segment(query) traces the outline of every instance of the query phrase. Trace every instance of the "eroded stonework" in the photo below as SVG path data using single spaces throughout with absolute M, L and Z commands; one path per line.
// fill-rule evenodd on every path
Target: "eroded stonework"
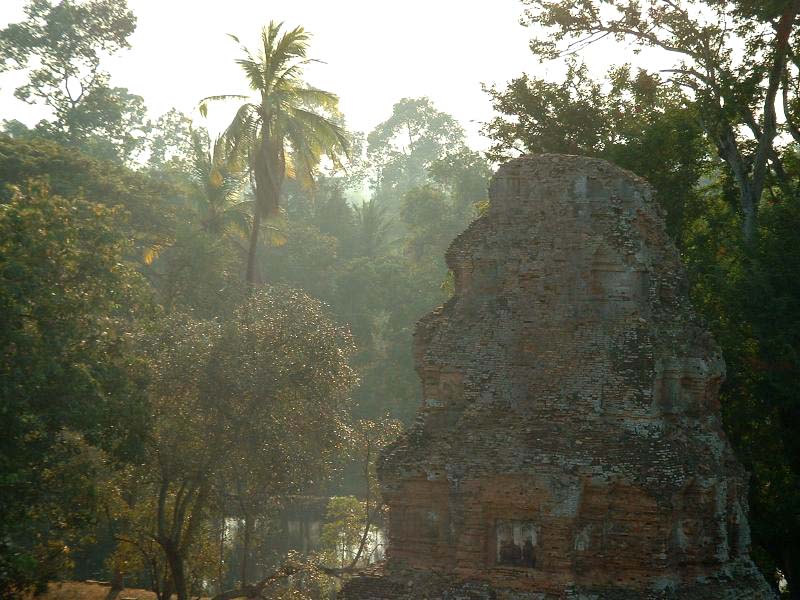
M 416 366 L 423 385 L 423 404 L 413 428 L 383 456 L 380 474 L 384 497 L 390 509 L 388 563 L 349 582 L 342 593 L 344 599 L 402 598 L 629 599 L 639 598 L 738 599 L 772 598 L 769 589 L 750 561 L 745 476 L 722 432 L 717 393 L 725 371 L 720 349 L 691 309 L 677 251 L 666 235 L 662 216 L 645 181 L 604 161 L 573 156 L 543 155 L 518 158 L 501 167 L 490 185 L 491 208 L 452 243 L 446 259 L 455 276 L 455 296 L 419 322 L 415 336 Z

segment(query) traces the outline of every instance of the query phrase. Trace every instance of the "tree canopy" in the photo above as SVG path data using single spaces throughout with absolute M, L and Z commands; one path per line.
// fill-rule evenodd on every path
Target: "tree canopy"
M 637 0 L 613 0 L 609 2 L 558 0 L 522 0 L 526 7 L 524 22 L 542 28 L 543 34 L 531 40 L 531 49 L 544 60 L 579 52 L 605 38 L 631 42 L 640 48 L 650 48 L 661 52 L 662 72 L 691 98 L 703 130 L 725 164 L 737 186 L 744 238 L 751 243 L 757 235 L 757 215 L 760 201 L 770 174 L 784 190 L 797 189 L 797 182 L 784 168 L 778 136 L 782 131 L 790 133 L 796 143 L 800 141 L 797 131 L 797 116 L 793 113 L 798 75 L 796 23 L 800 5 L 796 0 L 770 3 L 758 7 L 753 3 L 722 0 L 700 1 L 650 0 L 643 4 Z M 783 100 L 785 123 L 779 124 L 777 113 L 779 98 Z M 737 52 L 736 44 L 744 44 L 745 52 Z
M 23 19 L 0 30 L 0 75 L 17 72 L 16 98 L 49 111 L 38 124 L 5 119 L 0 136 L 0 336 L 0 597 L 23 597 L 64 576 L 111 581 L 110 600 L 127 584 L 148 587 L 162 600 L 176 596 L 323 598 L 336 591 L 338 577 L 380 556 L 383 508 L 375 473 L 377 454 L 415 416 L 421 389 L 411 353 L 414 324 L 453 293 L 444 253 L 453 238 L 488 206 L 487 185 L 494 165 L 520 153 L 573 153 L 601 157 L 643 176 L 653 185 L 687 272 L 693 301 L 722 347 L 728 368 L 721 394 L 724 428 L 749 472 L 753 554 L 767 577 L 800 595 L 800 471 L 798 375 L 800 232 L 800 45 L 797 0 L 520 0 L 535 57 L 562 65 L 554 78 L 532 68 L 504 85 L 485 86 L 496 116 L 483 125 L 488 152 L 474 151 L 463 126 L 426 96 L 399 98 L 370 132 L 349 131 L 336 94 L 306 82 L 312 38 L 304 28 L 269 22 L 251 47 L 242 45 L 230 69 L 243 75 L 241 94 L 210 96 L 199 102 L 200 119 L 173 108 L 153 119 L 143 98 L 113 80 L 108 59 L 129 48 L 137 21 L 125 0 L 27 0 Z M 592 71 L 586 53 L 623 42 L 632 62 Z M 203 117 L 217 100 L 234 102 L 235 117 L 220 135 L 210 135 Z
M 101 59 L 129 47 L 128 39 L 136 28 L 136 19 L 123 0 L 86 0 L 82 2 L 64 0 L 54 5 L 48 0 L 32 0 L 25 5 L 26 20 L 9 25 L 0 32 L 0 72 L 10 70 L 25 70 L 29 80 L 14 91 L 16 97 L 31 104 L 42 103 L 52 111 L 53 119 L 40 122 L 36 127 L 39 133 L 70 145 L 80 146 L 98 156 L 124 161 L 130 159 L 141 145 L 146 128 L 144 103 L 141 97 L 130 94 L 126 88 L 110 87 L 108 73 L 101 68 Z
M 117 234 L 122 211 L 76 199 L 72 200 L 52 195 L 44 184 L 32 184 L 28 190 L 17 189 L 0 207 L 0 302 L 3 315 L 0 336 L 3 360 L 0 369 L 0 416 L 4 433 L 0 450 L 0 499 L 4 508 L 0 526 L 3 543 L 0 591 L 5 596 L 22 590 L 18 587 L 29 582 L 40 584 L 59 572 L 65 558 L 53 550 L 59 539 L 70 540 L 73 522 L 91 505 L 85 503 L 87 474 L 80 471 L 80 453 L 87 442 L 129 459 L 138 452 L 148 419 L 141 387 L 144 375 L 128 336 L 133 321 L 153 310 L 144 279 L 123 259 L 124 243 Z

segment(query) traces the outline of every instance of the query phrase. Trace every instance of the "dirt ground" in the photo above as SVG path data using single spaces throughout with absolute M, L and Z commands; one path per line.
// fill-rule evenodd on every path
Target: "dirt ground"
M 97 583 L 75 582 L 63 582 L 61 583 L 51 583 L 46 593 L 35 598 L 35 600 L 105 600 L 107 594 L 110 586 Z M 157 596 L 153 592 L 140 589 L 133 589 L 125 588 L 116 599 L 118 600 L 155 600 Z

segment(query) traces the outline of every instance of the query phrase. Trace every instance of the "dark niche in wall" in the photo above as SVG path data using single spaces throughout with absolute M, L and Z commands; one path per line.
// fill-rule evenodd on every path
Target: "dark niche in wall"
M 538 538 L 536 528 L 533 522 L 517 520 L 497 520 L 495 524 L 496 542 L 496 549 L 495 564 L 499 566 L 507 566 L 520 567 L 532 569 L 536 567 Z

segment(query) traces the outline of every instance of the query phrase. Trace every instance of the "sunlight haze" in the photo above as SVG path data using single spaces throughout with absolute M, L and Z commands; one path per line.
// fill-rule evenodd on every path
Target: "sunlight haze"
M 0 600 L 354 600 L 612 598 L 800 600 L 800 60 L 800 0 L 214 0 L 0 0 Z
M 137 18 L 137 28 L 130 41 L 132 47 L 105 61 L 102 66 L 112 74 L 112 83 L 143 96 L 153 118 L 174 107 L 197 118 L 196 103 L 206 95 L 246 92 L 243 76 L 233 62 L 239 53 L 238 45 L 225 34 L 236 34 L 248 47 L 254 44 L 262 26 L 271 20 L 284 21 L 287 27 L 304 26 L 312 35 L 310 56 L 325 62 L 308 66 L 305 77 L 310 84 L 337 93 L 349 128 L 366 132 L 390 116 L 393 104 L 403 97 L 429 96 L 439 109 L 453 115 L 467 130 L 470 144 L 481 149 L 489 143 L 479 134 L 480 124 L 492 115 L 489 98 L 481 89 L 481 83 L 502 85 L 522 72 L 545 72 L 528 50 L 529 30 L 518 24 L 523 5 L 517 0 L 474 2 L 410 0 L 400 3 L 349 0 L 335 3 L 316 0 L 298 0 L 289 4 L 233 0 L 223 4 L 213 2 L 130 0 L 129 5 Z M 40 108 L 26 106 L 12 97 L 14 85 L 24 79 L 21 73 L 4 74 L 0 91 L 0 115 L 11 115 L 31 125 L 43 115 Z M 23 18 L 23 0 L 3 0 L 0 10 L 0 27 Z M 234 107 L 212 106 L 207 124 L 213 132 L 226 126 Z

